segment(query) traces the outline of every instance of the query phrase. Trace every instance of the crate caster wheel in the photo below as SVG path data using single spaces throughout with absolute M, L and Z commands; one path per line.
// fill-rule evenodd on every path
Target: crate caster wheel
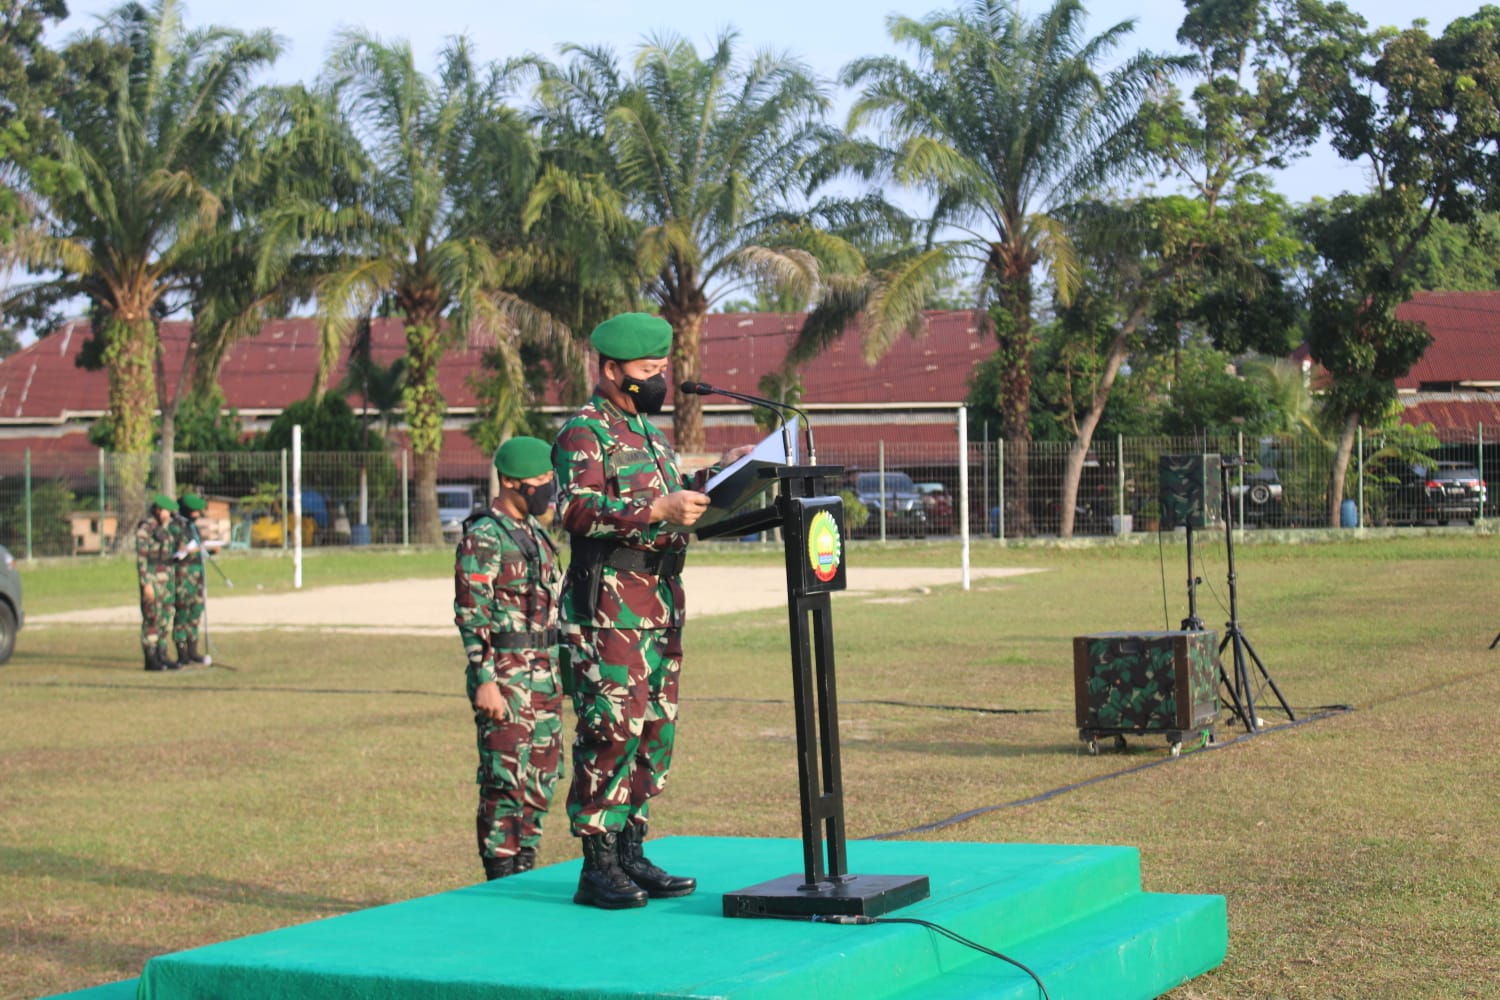
M 1170 747 L 1170 753 L 1172 757 L 1178 757 L 1181 755 L 1182 747 L 1182 742 L 1173 742 Z
M 1122 735 L 1117 734 L 1114 738 L 1114 746 L 1117 751 L 1124 752 L 1127 748 L 1127 743 L 1126 738 Z
M 1097 739 L 1091 738 L 1087 740 L 1087 747 L 1088 753 L 1092 756 L 1097 756 L 1099 752 L 1099 745 Z

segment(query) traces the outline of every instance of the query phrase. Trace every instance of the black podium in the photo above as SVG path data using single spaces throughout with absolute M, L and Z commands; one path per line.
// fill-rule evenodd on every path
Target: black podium
M 930 890 L 927 875 L 849 874 L 847 861 L 830 594 L 846 587 L 846 539 L 842 498 L 821 494 L 824 479 L 841 475 L 843 468 L 827 466 L 778 466 L 761 470 L 761 475 L 780 484 L 775 505 L 726 519 L 698 533 L 700 537 L 743 534 L 780 526 L 784 542 L 798 758 L 804 870 L 723 895 L 723 914 L 730 917 L 878 916 L 928 897 Z

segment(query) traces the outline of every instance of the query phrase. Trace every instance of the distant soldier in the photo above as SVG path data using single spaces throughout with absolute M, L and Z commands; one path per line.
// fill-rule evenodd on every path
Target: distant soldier
M 487 879 L 492 880 L 533 869 L 543 824 L 561 768 L 562 730 L 560 716 L 562 695 L 558 658 L 558 600 L 562 579 L 556 550 L 538 518 L 549 510 L 557 489 L 548 445 L 535 437 L 514 437 L 494 453 L 501 490 L 488 509 L 468 517 L 455 556 L 455 619 L 467 656 L 467 687 L 477 729 L 479 802 L 476 827 L 479 853 Z
M 147 516 L 138 523 L 135 533 L 137 570 L 142 618 L 141 641 L 144 652 L 146 671 L 177 670 L 177 664 L 167 654 L 166 645 L 171 633 L 174 610 L 174 576 L 173 555 L 177 547 L 171 524 L 178 505 L 171 497 L 158 493 L 152 497 Z
M 567 807 L 572 833 L 582 839 L 584 862 L 574 902 L 609 909 L 643 906 L 651 898 L 684 896 L 696 890 L 696 879 L 667 873 L 643 855 L 650 803 L 667 781 L 675 738 L 685 610 L 681 578 L 689 531 L 710 504 L 700 489 L 707 473 L 684 477 L 670 443 L 648 416 L 659 412 L 666 397 L 672 327 L 657 316 L 628 312 L 601 323 L 590 336 L 600 361 L 594 396 L 563 426 L 554 449 L 562 524 L 570 534 L 572 553 L 562 601 L 569 662 L 567 680 L 578 719 Z M 722 464 L 750 449 L 746 447 L 725 453 Z
M 206 665 L 212 662 L 199 647 L 202 640 L 202 626 L 205 610 L 205 583 L 204 548 L 197 523 L 206 507 L 206 501 L 196 493 L 186 492 L 179 500 L 179 513 L 174 519 L 178 537 L 178 547 L 174 554 L 174 617 L 172 631 L 179 666 Z

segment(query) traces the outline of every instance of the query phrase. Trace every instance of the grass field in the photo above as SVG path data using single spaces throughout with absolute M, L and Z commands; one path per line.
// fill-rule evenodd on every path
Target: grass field
M 861 838 L 935 824 L 925 840 L 1134 844 L 1140 848 L 1147 889 L 1227 895 L 1231 945 L 1223 967 L 1174 991 L 1172 998 L 1447 998 L 1500 996 L 1500 735 L 1500 652 L 1485 648 L 1500 629 L 1500 538 L 1458 531 L 1411 538 L 1237 547 L 1242 625 L 1304 723 L 1245 739 L 1224 728 L 1217 748 L 1170 757 L 1164 738 L 1132 740 L 1125 753 L 1086 754 L 1074 728 L 1070 638 L 1090 631 L 1174 628 L 1185 613 L 1182 546 L 1096 548 L 976 547 L 975 564 L 1043 567 L 1049 572 L 934 591 L 837 598 L 835 614 L 849 836 Z M 226 634 L 219 657 L 233 667 L 165 677 L 141 672 L 134 630 L 48 627 L 23 631 L 15 658 L 0 670 L 0 997 L 28 998 L 133 976 L 152 955 L 472 883 L 480 876 L 472 840 L 472 736 L 457 640 L 268 632 Z M 798 835 L 784 611 L 762 611 L 690 622 L 677 765 L 653 823 L 653 835 Z M 29 614 L 121 603 L 134 592 L 128 564 L 103 560 L 24 568 Z M 448 553 L 327 555 L 307 562 L 307 586 L 449 573 Z M 957 562 L 953 544 L 856 545 L 850 559 L 891 566 Z M 227 562 L 239 592 L 290 586 L 286 562 L 263 557 Z M 1199 610 L 1213 628 L 1226 619 L 1222 553 L 1205 544 Z M 695 558 L 772 564 L 775 558 L 746 546 L 699 546 Z M 555 816 L 541 862 L 576 858 L 577 848 Z M 1012 804 L 1103 777 L 1031 805 Z

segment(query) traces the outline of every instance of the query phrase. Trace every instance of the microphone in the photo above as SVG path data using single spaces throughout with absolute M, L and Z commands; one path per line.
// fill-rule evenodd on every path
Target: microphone
M 719 395 L 772 409 L 781 412 L 784 430 L 786 419 L 785 412 L 789 411 L 799 416 L 806 431 L 808 450 L 808 465 L 817 465 L 812 426 L 804 410 L 791 404 L 763 397 L 717 388 L 705 382 L 686 381 L 679 383 L 679 388 L 685 394 L 700 395 Z

